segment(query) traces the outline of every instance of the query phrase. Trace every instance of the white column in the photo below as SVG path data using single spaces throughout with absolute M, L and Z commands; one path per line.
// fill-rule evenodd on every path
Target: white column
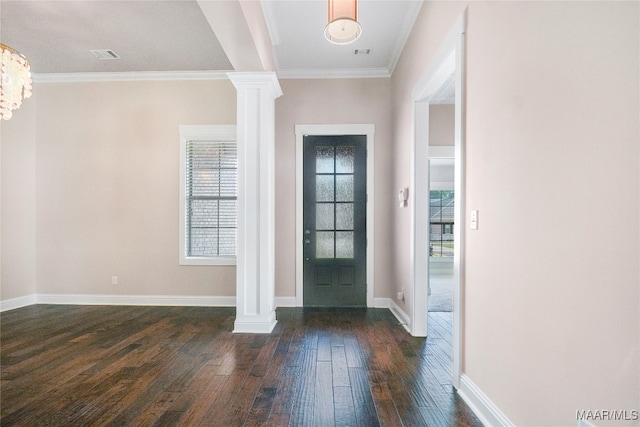
M 227 74 L 237 90 L 238 192 L 238 215 L 236 305 L 237 309 L 234 332 L 241 333 L 270 333 L 276 324 L 275 308 L 274 267 L 274 181 L 275 99 L 283 94 L 275 73 L 265 72 L 232 72 Z

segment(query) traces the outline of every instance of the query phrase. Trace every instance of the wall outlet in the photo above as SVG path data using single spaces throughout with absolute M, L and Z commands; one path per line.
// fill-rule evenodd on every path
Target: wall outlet
M 397 300 L 402 301 L 404 301 L 404 293 L 402 288 L 402 291 L 398 292 L 397 293 Z
M 117 285 L 118 283 L 118 277 L 116 276 L 112 276 L 111 281 L 112 285 Z

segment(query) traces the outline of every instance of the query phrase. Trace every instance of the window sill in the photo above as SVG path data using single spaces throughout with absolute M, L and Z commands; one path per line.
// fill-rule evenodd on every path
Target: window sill
M 236 257 L 217 257 L 213 258 L 195 257 L 181 257 L 179 264 L 181 265 L 190 266 L 236 266 Z

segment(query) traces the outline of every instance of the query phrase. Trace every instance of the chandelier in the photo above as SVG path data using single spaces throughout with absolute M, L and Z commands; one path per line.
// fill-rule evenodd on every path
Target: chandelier
M 330 42 L 334 44 L 342 45 L 351 43 L 355 41 L 360 37 L 362 30 L 360 25 L 357 20 L 357 0 L 328 0 L 328 22 L 324 32 L 325 38 Z
M 1 43 L 0 45 L 0 119 L 9 120 L 12 116 L 12 111 L 20 108 L 23 99 L 28 98 L 32 95 L 32 83 L 29 63 L 25 56 L 14 49 Z

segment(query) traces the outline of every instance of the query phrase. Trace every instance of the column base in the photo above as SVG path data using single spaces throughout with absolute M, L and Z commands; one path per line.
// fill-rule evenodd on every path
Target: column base
M 275 312 L 275 310 L 267 316 L 250 316 L 236 317 L 233 333 L 250 333 L 267 334 L 271 333 L 277 322 Z

